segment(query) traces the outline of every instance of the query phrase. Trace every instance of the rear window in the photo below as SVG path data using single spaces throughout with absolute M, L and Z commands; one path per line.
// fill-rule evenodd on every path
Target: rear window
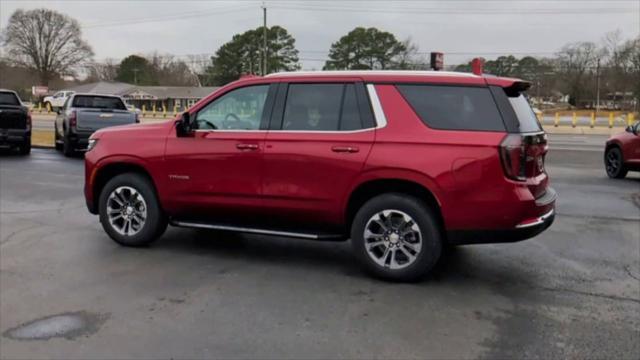
M 0 92 L 0 105 L 21 105 L 19 98 L 13 93 L 11 92 Z
M 497 131 L 505 131 L 505 126 L 489 89 L 480 87 L 448 86 L 420 85 L 396 85 L 399 91 L 411 106 L 422 121 L 428 126 L 435 129 L 452 130 Z
M 520 132 L 538 132 L 542 130 L 542 128 L 537 117 L 533 111 L 527 99 L 523 94 L 519 94 L 519 96 L 515 97 L 509 97 L 509 101 L 518 119 L 520 126 Z
M 108 109 L 123 110 L 127 110 L 122 100 L 118 98 L 114 97 L 102 96 L 84 95 L 74 96 L 73 100 L 72 107 L 85 108 Z

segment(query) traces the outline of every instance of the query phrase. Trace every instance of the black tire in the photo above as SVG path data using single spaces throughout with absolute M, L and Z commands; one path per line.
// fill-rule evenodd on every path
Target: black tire
M 605 170 L 607 174 L 610 178 L 619 179 L 623 178 L 627 175 L 628 169 L 624 165 L 624 161 L 622 152 L 620 148 L 616 146 L 607 149 L 604 156 Z
M 26 138 L 23 142 L 19 147 L 19 154 L 22 155 L 29 155 L 31 151 L 31 138 Z
M 75 155 L 75 150 L 71 141 L 68 136 L 64 136 L 63 141 L 62 149 L 64 156 L 69 157 L 73 157 L 71 156 Z
M 61 140 L 60 139 L 57 127 L 58 126 L 54 124 L 54 141 L 55 149 L 58 151 L 62 151 L 63 149 L 63 144 Z
M 168 225 L 168 221 L 160 206 L 154 187 L 148 178 L 142 175 L 134 173 L 126 173 L 117 176 L 108 181 L 100 193 L 99 204 L 99 218 L 105 232 L 117 243 L 124 246 L 135 247 L 147 246 L 161 236 L 165 231 Z M 146 203 L 146 214 L 147 216 L 143 225 L 134 235 L 125 235 L 120 233 L 111 223 L 107 214 L 107 208 L 109 197 L 114 190 L 124 186 L 132 188 L 139 192 Z
M 389 193 L 374 197 L 365 203 L 358 211 L 353 221 L 351 229 L 351 240 L 354 253 L 367 271 L 374 276 L 388 280 L 399 281 L 417 281 L 423 278 L 437 264 L 442 252 L 442 241 L 441 230 L 432 209 L 424 203 L 409 195 L 397 193 Z M 421 236 L 422 246 L 420 251 L 415 254 L 415 260 L 404 268 L 394 269 L 380 265 L 373 260 L 366 248 L 366 242 L 364 235 L 367 224 L 372 217 L 384 210 L 395 210 L 403 212 L 411 217 L 418 226 Z M 392 253 L 392 257 L 397 256 Z

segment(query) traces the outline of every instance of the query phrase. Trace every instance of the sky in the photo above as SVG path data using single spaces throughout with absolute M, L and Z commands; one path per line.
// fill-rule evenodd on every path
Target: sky
M 190 55 L 209 56 L 236 34 L 262 25 L 262 4 L 267 7 L 267 26 L 278 25 L 284 27 L 294 36 L 302 66 L 306 70 L 321 69 L 327 56 L 331 44 L 357 26 L 374 27 L 391 32 L 400 40 L 409 38 L 418 45 L 420 52 L 440 51 L 445 53 L 445 65 L 461 64 L 478 55 L 490 59 L 506 54 L 513 54 L 518 57 L 529 55 L 541 57 L 551 56 L 567 43 L 581 41 L 600 42 L 607 32 L 620 30 L 624 39 L 640 36 L 640 0 L 601 1 L 587 0 L 547 0 L 533 1 L 511 0 L 483 1 L 475 0 L 421 1 L 248 1 L 162 1 L 142 0 L 92 1 L 88 0 L 38 1 L 0 0 L 0 29 L 5 27 L 11 14 L 17 9 L 48 8 L 67 14 L 80 22 L 84 39 L 93 47 L 96 62 L 109 58 L 118 61 L 130 54 L 169 53 L 185 60 L 194 59 Z

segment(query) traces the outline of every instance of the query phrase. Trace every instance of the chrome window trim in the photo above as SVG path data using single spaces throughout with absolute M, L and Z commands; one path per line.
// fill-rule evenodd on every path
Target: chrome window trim
M 367 90 L 371 103 L 373 111 L 377 129 L 386 127 L 387 123 L 387 120 L 382 107 L 374 84 L 366 84 Z
M 285 133 L 297 133 L 320 134 L 348 134 L 372 131 L 386 127 L 387 123 L 387 120 L 378 97 L 374 84 L 367 84 L 367 93 L 370 99 L 376 124 L 376 126 L 371 128 L 343 131 L 335 130 L 331 131 L 323 130 L 314 131 L 306 130 L 275 130 L 271 129 L 265 130 L 248 130 L 234 129 L 230 130 L 226 129 L 196 129 L 195 132 L 227 132 L 260 133 L 264 132 Z

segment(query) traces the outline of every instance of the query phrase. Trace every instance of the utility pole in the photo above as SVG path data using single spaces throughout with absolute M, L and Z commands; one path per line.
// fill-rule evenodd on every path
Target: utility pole
M 264 1 L 262 5 L 263 13 L 263 69 L 262 74 L 263 76 L 267 74 L 268 69 L 267 68 L 267 9 L 265 4 Z
M 138 73 L 139 69 L 135 68 L 133 69 L 132 70 L 134 74 L 134 84 L 138 85 L 137 84 L 137 71 Z
M 596 72 L 596 115 L 598 114 L 600 107 L 600 58 L 597 59 Z

